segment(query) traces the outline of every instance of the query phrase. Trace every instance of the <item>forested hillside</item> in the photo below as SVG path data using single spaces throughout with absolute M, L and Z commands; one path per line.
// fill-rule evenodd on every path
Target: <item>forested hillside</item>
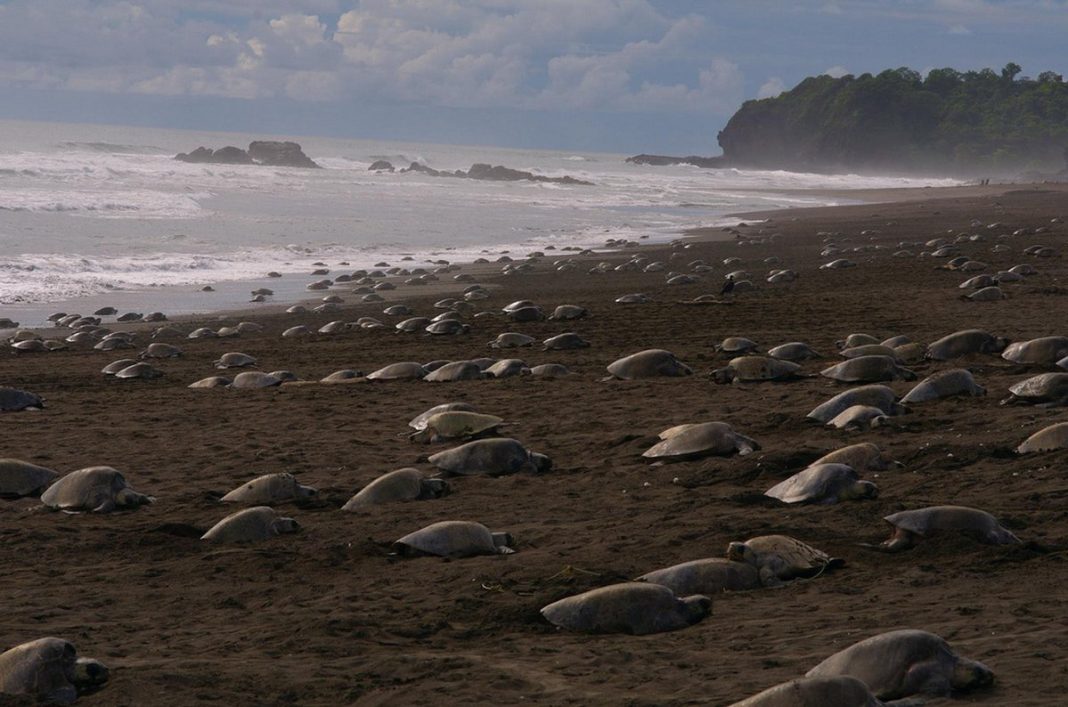
M 1021 66 L 1011 63 L 998 73 L 989 69 L 961 72 L 948 68 L 932 70 L 925 77 L 906 67 L 874 74 L 810 77 L 778 97 L 747 101 L 718 135 L 726 163 L 736 166 L 822 171 L 895 170 L 984 175 L 1018 173 L 1028 169 L 1054 173 L 1065 169 L 1068 152 L 1068 85 L 1061 75 L 1048 71 L 1035 78 L 1020 77 Z

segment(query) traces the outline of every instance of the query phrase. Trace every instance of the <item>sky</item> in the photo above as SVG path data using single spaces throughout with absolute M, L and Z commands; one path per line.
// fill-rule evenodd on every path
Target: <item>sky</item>
M 745 100 L 777 95 L 807 76 L 857 74 L 907 66 L 922 72 L 941 67 L 969 70 L 1018 63 L 1030 77 L 1049 69 L 1068 76 L 1068 0 L 609 0 L 0 0 L 0 119 L 120 124 L 299 136 L 303 135 L 627 153 L 719 154 L 716 134 Z

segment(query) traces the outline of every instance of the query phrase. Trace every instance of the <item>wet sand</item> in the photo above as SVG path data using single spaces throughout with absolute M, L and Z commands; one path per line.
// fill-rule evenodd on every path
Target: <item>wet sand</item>
M 1035 373 L 991 355 L 912 367 L 920 375 L 966 366 L 990 394 L 921 404 L 891 427 L 844 433 L 806 422 L 807 411 L 846 388 L 820 376 L 786 383 L 716 386 L 705 374 L 726 361 L 712 347 L 726 336 L 745 335 L 765 347 L 803 339 L 829 358 L 804 364 L 810 373 L 835 363 L 834 341 L 856 331 L 928 342 L 959 329 L 982 328 L 1014 340 L 1064 333 L 1068 270 L 1062 258 L 1034 259 L 1020 252 L 1034 243 L 1065 249 L 1068 197 L 1063 185 L 996 193 L 772 214 L 772 221 L 740 229 L 779 238 L 761 245 L 691 240 L 672 268 L 700 259 L 718 266 L 697 285 L 666 287 L 663 273 L 552 273 L 552 251 L 532 275 L 482 277 L 497 287 L 485 310 L 525 297 L 546 307 L 581 303 L 593 316 L 577 322 L 513 324 L 502 317 L 473 319 L 468 336 L 426 338 L 368 330 L 295 342 L 279 335 L 288 326 L 380 315 L 384 305 L 346 304 L 342 315 L 253 314 L 267 331 L 237 339 L 183 341 L 184 358 L 157 363 L 166 375 L 157 381 L 117 381 L 100 375 L 100 368 L 129 352 L 67 351 L 0 359 L 0 382 L 38 392 L 48 402 L 44 411 L 3 414 L 4 454 L 66 472 L 99 463 L 114 466 L 156 503 L 132 512 L 83 516 L 39 511 L 37 500 L 1 501 L 3 647 L 46 635 L 62 636 L 112 668 L 111 683 L 79 705 L 201 704 L 728 704 L 807 671 L 826 656 L 864 637 L 903 626 L 931 630 L 996 672 L 995 687 L 944 703 L 1061 705 L 1068 676 L 1066 631 L 1068 522 L 1064 452 L 1017 456 L 1012 451 L 1029 433 L 1066 418 L 1063 408 L 998 406 L 1009 385 Z M 576 635 L 555 631 L 537 611 L 553 600 L 690 559 L 723 555 L 728 542 L 771 533 L 787 533 L 846 560 L 845 568 L 791 586 L 715 596 L 712 616 L 687 630 L 641 637 Z M 423 457 L 447 446 L 409 442 L 406 421 L 434 404 L 456 400 L 507 419 L 506 433 L 554 460 L 549 474 L 457 479 L 444 499 L 383 506 L 362 515 L 338 510 L 355 491 L 382 473 L 409 465 L 430 471 Z M 505 330 L 543 338 L 573 330 L 593 344 L 577 352 L 505 351 L 494 355 L 565 364 L 578 374 L 568 379 L 290 386 L 259 391 L 189 390 L 187 384 L 216 373 L 210 363 L 227 350 L 252 354 L 266 371 L 286 368 L 312 381 L 344 367 L 370 371 L 391 362 L 491 356 L 486 343 Z M 256 475 L 287 470 L 321 491 L 317 501 L 279 508 L 302 523 L 302 532 L 249 547 L 209 547 L 195 537 L 234 509 L 217 498 Z M 763 491 L 829 450 L 860 441 L 874 441 L 905 467 L 868 476 L 882 488 L 877 500 L 813 507 L 786 507 L 762 498 Z M 888 536 L 882 517 L 898 510 L 949 503 L 973 506 L 996 514 L 1025 544 L 997 548 L 949 537 L 891 556 L 859 546 Z M 970 275 L 935 269 L 943 260 L 891 257 L 901 241 L 922 241 L 949 233 L 984 233 L 985 240 L 960 247 L 995 271 L 1030 261 L 1041 274 L 1007 286 L 1008 300 L 984 303 L 962 302 L 957 285 Z M 391 540 L 445 518 L 475 520 L 516 537 L 516 554 L 458 560 L 391 558 Z M 670 425 L 725 420 L 763 446 L 753 455 L 651 467 L 638 456 Z M 608 362 L 646 348 L 668 348 L 698 372 L 690 378 L 602 382 Z M 729 256 L 741 257 L 759 287 L 722 306 L 679 303 L 719 289 Z M 886 246 L 844 256 L 859 263 L 849 270 L 820 270 L 821 232 L 840 233 L 839 244 Z M 773 286 L 763 282 L 770 267 L 790 267 L 801 275 L 794 284 Z M 998 235 L 1046 225 L 1051 233 L 1006 237 L 1009 253 L 991 253 Z M 417 314 L 432 314 L 436 295 L 410 288 Z M 657 301 L 632 307 L 612 303 L 627 292 L 647 292 Z M 670 247 L 647 247 L 642 256 L 667 260 Z M 613 252 L 593 258 L 621 264 L 628 256 Z

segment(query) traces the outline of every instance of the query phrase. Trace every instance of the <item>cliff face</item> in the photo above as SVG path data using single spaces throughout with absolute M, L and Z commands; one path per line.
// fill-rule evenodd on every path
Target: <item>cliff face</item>
M 910 69 L 887 70 L 876 76 L 810 77 L 779 97 L 745 102 L 717 136 L 726 162 L 733 166 L 811 171 L 914 171 L 947 174 L 980 173 L 1008 174 L 1027 169 L 1055 172 L 1062 167 L 1062 153 L 1068 143 L 1068 86 L 1060 76 L 1045 71 L 1038 79 L 1016 78 L 1019 67 L 1011 63 L 999 75 L 990 70 L 962 73 L 949 69 L 932 70 L 925 79 Z

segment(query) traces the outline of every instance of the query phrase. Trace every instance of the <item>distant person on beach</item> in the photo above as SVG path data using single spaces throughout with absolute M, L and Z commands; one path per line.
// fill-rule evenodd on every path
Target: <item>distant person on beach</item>
M 735 285 L 732 275 L 728 275 L 727 279 L 723 285 L 721 292 L 721 296 L 730 294 L 733 292 Z

